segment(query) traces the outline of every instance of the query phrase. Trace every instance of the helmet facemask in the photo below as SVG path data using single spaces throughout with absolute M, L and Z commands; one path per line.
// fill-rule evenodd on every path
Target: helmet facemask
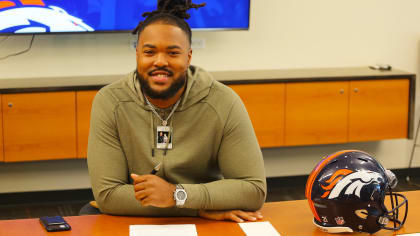
M 399 230 L 404 224 L 406 220 L 408 211 L 408 200 L 404 195 L 397 193 L 392 192 L 392 188 L 390 186 L 385 196 L 382 206 L 384 210 L 384 215 L 380 216 L 377 222 L 382 225 L 381 229 L 392 230 Z M 387 210 L 388 208 L 384 205 L 388 197 L 391 210 Z

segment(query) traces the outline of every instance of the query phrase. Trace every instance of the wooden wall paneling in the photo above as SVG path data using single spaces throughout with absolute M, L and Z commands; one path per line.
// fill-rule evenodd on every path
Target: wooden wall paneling
M 75 91 L 69 92 L 22 93 L 18 94 L 4 94 L 2 103 L 4 131 L 4 157 L 6 162 L 11 162 L 41 160 L 57 159 L 76 158 L 76 126 Z
M 77 157 L 82 158 L 87 158 L 87 148 L 89 132 L 90 122 L 90 116 L 92 103 L 95 96 L 98 90 L 93 90 L 89 91 L 76 91 L 77 123 Z
M 243 101 L 249 114 L 251 120 L 258 140 L 261 147 L 269 147 L 284 146 L 284 99 L 285 87 L 284 83 L 268 83 L 266 84 L 251 84 L 229 85 L 241 98 Z
M 340 143 L 347 142 L 348 110 L 348 99 L 349 81 L 336 81 L 332 82 L 292 82 L 286 84 L 286 97 L 285 120 L 285 146 L 300 145 L 310 145 L 319 144 Z
M 0 108 L 0 161 L 3 162 L 4 160 L 4 151 L 3 144 L 4 146 L 3 141 L 3 114 L 1 106 Z M 0 104 L 2 103 L 2 99 L 3 95 L 1 93 L 0 95 Z
M 370 141 L 386 139 L 403 138 L 407 138 L 409 103 L 409 79 L 391 79 L 389 80 L 375 80 L 353 81 L 350 82 L 349 131 L 349 141 L 353 142 L 360 141 Z

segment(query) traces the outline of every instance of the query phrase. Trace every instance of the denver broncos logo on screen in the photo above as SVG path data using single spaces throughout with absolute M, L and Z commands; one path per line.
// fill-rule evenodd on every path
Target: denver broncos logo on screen
M 40 32 L 38 33 L 47 32 L 73 32 L 94 31 L 94 29 L 83 22 L 83 20 L 69 14 L 62 8 L 55 6 L 46 6 L 44 0 L 0 0 L 0 32 L 27 33 Z
M 340 169 L 335 172 L 329 179 L 325 181 L 328 184 L 320 186 L 327 191 L 320 197 L 323 198 L 333 199 L 338 197 L 342 194 L 347 195 L 354 195 L 360 197 L 360 193 L 363 187 L 368 185 L 382 178 L 380 174 L 375 172 L 363 170 L 364 171 L 357 171 L 353 172 L 352 170 L 344 169 Z

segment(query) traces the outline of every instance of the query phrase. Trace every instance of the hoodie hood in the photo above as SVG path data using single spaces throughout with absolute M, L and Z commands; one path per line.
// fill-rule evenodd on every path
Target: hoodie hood
M 199 67 L 190 65 L 190 66 L 187 72 L 187 86 L 185 91 L 181 99 L 182 99 L 176 111 L 182 111 L 195 104 L 199 102 L 208 96 L 211 88 L 213 86 L 214 80 L 211 74 Z M 142 93 L 141 87 L 136 75 L 135 71 L 134 71 L 128 75 L 123 84 L 128 87 L 132 93 L 130 93 L 130 97 L 144 109 L 149 111 L 150 109 L 145 102 L 144 97 Z

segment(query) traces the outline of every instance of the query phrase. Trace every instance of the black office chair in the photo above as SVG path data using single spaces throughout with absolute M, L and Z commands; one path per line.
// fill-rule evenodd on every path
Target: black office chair
M 90 201 L 90 202 L 86 204 L 81 208 L 79 212 L 79 216 L 84 215 L 95 215 L 102 214 L 96 202 L 97 201 Z

